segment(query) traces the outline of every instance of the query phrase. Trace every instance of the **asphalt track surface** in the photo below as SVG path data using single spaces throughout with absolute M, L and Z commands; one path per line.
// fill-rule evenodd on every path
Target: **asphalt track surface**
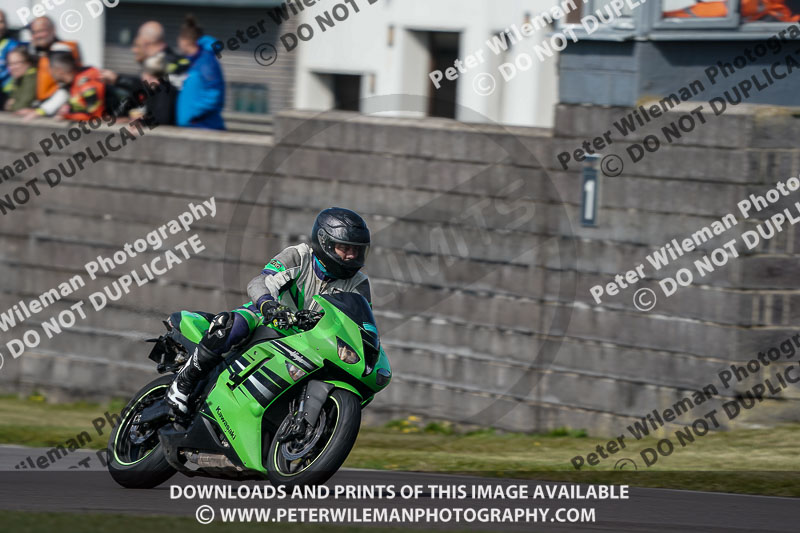
M 161 486 L 151 490 L 131 490 L 120 487 L 112 480 L 95 453 L 79 451 L 70 454 L 44 469 L 16 469 L 28 457 L 36 458 L 47 450 L 3 445 L 0 449 L 0 509 L 43 512 L 100 513 L 162 515 L 195 517 L 199 506 L 209 504 L 218 514 L 221 507 L 258 507 L 275 509 L 279 507 L 360 507 L 515 508 L 550 508 L 545 523 L 508 523 L 386 524 L 396 527 L 412 527 L 416 529 L 445 529 L 495 531 L 603 531 L 626 532 L 663 531 L 743 532 L 794 532 L 800 530 L 797 521 L 798 499 L 631 487 L 627 500 L 441 499 L 433 497 L 428 488 L 416 499 L 371 500 L 367 499 L 289 500 L 266 499 L 230 500 L 171 499 L 172 486 L 227 484 L 236 490 L 241 483 L 196 477 L 191 478 L 178 474 Z M 397 492 L 402 485 L 527 485 L 532 494 L 535 485 L 552 486 L 552 482 L 506 480 L 450 475 L 346 469 L 336 474 L 327 485 L 395 485 Z M 562 507 L 594 508 L 596 519 L 593 523 L 551 523 L 556 508 Z M 80 460 L 89 466 L 75 469 Z M 265 486 L 268 482 L 244 482 Z

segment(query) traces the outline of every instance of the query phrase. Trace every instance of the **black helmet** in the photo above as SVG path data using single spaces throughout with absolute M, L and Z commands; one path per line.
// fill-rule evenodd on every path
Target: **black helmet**
M 364 220 L 356 212 L 343 208 L 333 207 L 324 210 L 317 216 L 311 234 L 311 246 L 316 256 L 328 274 L 338 279 L 351 278 L 364 266 L 370 245 L 370 233 Z M 334 250 L 335 244 L 343 244 L 355 246 L 357 250 L 356 257 L 348 261 L 341 258 Z

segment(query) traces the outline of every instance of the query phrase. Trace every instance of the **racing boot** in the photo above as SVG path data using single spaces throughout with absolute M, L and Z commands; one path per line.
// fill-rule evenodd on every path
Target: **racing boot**
M 198 382 L 212 369 L 219 363 L 220 357 L 212 352 L 201 343 L 197 347 L 192 355 L 178 373 L 172 383 L 166 396 L 166 402 L 172 409 L 174 416 L 185 416 L 189 414 L 189 397 L 194 390 Z
M 210 325 L 208 330 L 201 340 L 191 357 L 181 369 L 172 383 L 166 396 L 166 401 L 176 416 L 185 416 L 189 414 L 189 408 L 188 401 L 198 382 L 212 369 L 220 362 L 222 353 L 225 349 L 234 321 L 231 313 L 224 312 L 215 316 Z

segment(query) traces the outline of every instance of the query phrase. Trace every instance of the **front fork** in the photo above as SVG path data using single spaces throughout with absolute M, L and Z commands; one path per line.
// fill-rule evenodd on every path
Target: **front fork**
M 322 407 L 327 399 L 334 385 L 320 381 L 313 380 L 305 384 L 299 398 L 299 406 L 297 397 L 289 403 L 289 413 L 294 415 L 286 419 L 277 432 L 276 439 L 281 443 L 289 440 L 302 438 L 312 429 L 316 426 Z

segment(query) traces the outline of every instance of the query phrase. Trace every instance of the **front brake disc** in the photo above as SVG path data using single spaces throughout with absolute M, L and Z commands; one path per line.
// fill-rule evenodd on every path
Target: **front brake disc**
M 326 415 L 324 410 L 322 410 L 315 430 L 309 438 L 305 437 L 301 440 L 296 440 L 289 442 L 284 442 L 281 446 L 281 453 L 286 460 L 291 461 L 299 459 L 305 456 L 310 451 L 311 451 L 318 442 L 326 426 Z M 296 444 L 301 449 L 296 452 L 290 451 L 289 446 L 292 444 Z

